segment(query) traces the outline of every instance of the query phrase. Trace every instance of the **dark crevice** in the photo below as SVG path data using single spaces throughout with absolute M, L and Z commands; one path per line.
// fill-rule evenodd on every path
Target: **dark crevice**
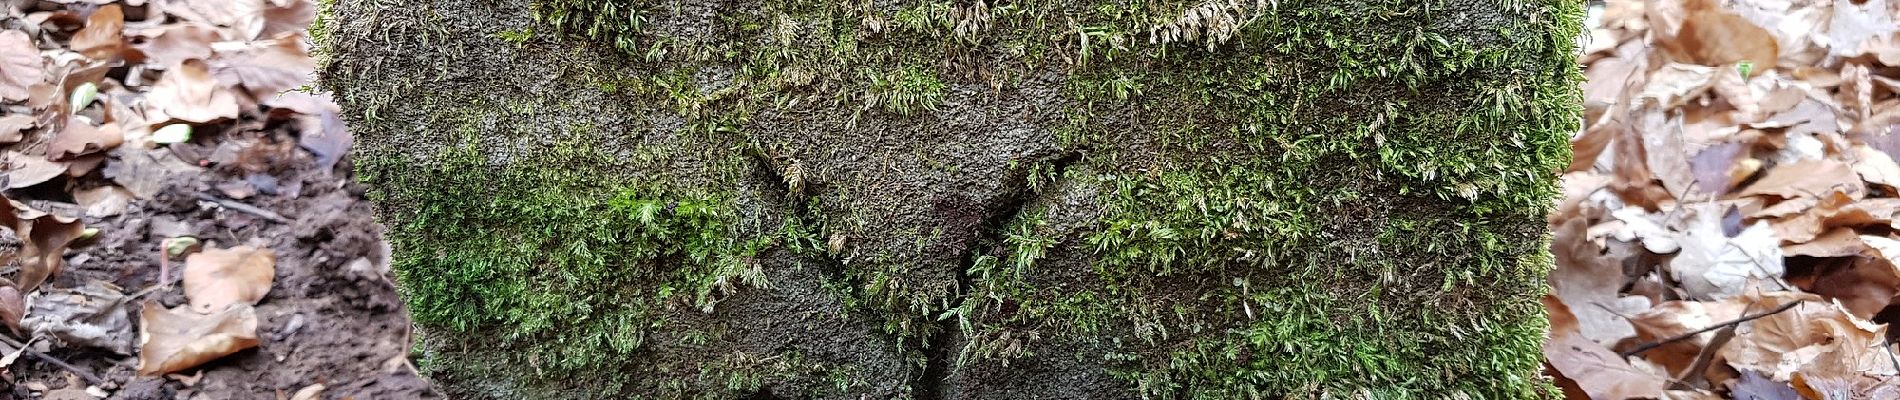
M 1026 167 L 1044 163 L 1050 166 L 1046 171 L 1051 181 L 1060 181 L 1070 165 L 1081 159 L 1083 153 L 1071 151 L 1036 158 L 1011 173 L 1004 183 L 1007 190 L 985 204 L 990 205 L 973 239 L 962 250 L 959 267 L 955 270 L 957 287 L 953 295 L 957 297 L 950 307 L 958 307 L 967 300 L 974 282 L 968 272 L 983 254 L 983 250 L 1003 248 L 1003 237 L 1008 224 L 1020 218 L 1030 203 L 1042 194 L 1030 188 L 1029 181 L 1035 171 Z M 919 379 L 911 385 L 918 390 L 916 400 L 945 400 L 951 385 L 950 377 L 956 367 L 957 357 L 954 341 L 964 334 L 956 317 L 935 321 L 937 328 L 925 342 L 926 366 Z M 1054 187 L 1053 182 L 1043 187 Z

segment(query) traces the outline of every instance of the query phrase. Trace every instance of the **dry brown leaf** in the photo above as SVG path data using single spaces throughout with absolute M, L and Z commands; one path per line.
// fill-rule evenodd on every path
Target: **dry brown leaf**
M 1739 194 L 1743 196 L 1768 195 L 1786 198 L 1821 196 L 1837 191 L 1855 198 L 1861 197 L 1866 191 L 1863 182 L 1850 165 L 1840 161 L 1823 159 L 1821 160 L 1802 160 L 1769 168 L 1762 178 L 1742 190 Z
M 1853 162 L 1853 169 L 1868 183 L 1881 185 L 1891 188 L 1900 188 L 1900 163 L 1896 163 L 1889 155 L 1866 145 L 1856 145 L 1852 148 L 1856 156 Z
M 1647 298 L 1618 295 L 1625 283 L 1620 260 L 1603 255 L 1586 237 L 1587 221 L 1579 216 L 1564 220 L 1554 228 L 1552 251 L 1556 259 L 1556 267 L 1549 277 L 1552 293 L 1565 303 L 1573 306 L 1569 311 L 1580 321 L 1579 330 L 1586 339 L 1600 343 L 1612 343 L 1634 335 L 1634 330 L 1622 316 L 1639 313 L 1651 306 Z
M 112 152 L 118 156 L 118 160 L 105 166 L 104 175 L 132 193 L 139 199 L 150 199 L 164 188 L 165 182 L 173 176 L 198 171 L 200 167 L 184 161 L 171 151 L 160 149 L 151 149 L 129 146 L 123 146 Z
M 1664 377 L 1638 369 L 1617 354 L 1602 345 L 1587 339 L 1577 332 L 1578 321 L 1569 314 L 1570 307 L 1553 296 L 1545 296 L 1543 302 L 1546 308 L 1551 314 L 1551 331 L 1549 339 L 1543 347 L 1547 362 L 1565 378 L 1573 381 L 1592 398 L 1615 399 L 1652 397 L 1662 392 L 1666 384 Z
M 1754 320 L 1738 328 L 1736 338 L 1719 351 L 1728 364 L 1736 368 L 1760 371 L 1777 380 L 1789 381 L 1796 372 L 1894 375 L 1895 368 L 1884 351 L 1869 351 L 1877 348 L 1884 338 L 1886 327 L 1854 317 L 1839 305 L 1810 298 L 1795 308 Z M 1750 313 L 1760 313 L 1786 304 L 1786 300 L 1761 300 L 1751 302 Z
M 25 306 L 23 296 L 18 289 L 12 286 L 10 282 L 6 282 L 6 284 L 0 285 L 0 323 L 4 323 L 16 336 L 20 332 L 20 323 L 25 314 Z
M 95 127 L 80 118 L 69 118 L 63 130 L 48 146 L 49 159 L 56 161 L 67 161 L 82 155 L 97 153 L 115 148 L 123 143 L 123 135 L 118 125 L 108 124 L 102 127 Z
M 27 100 L 31 94 L 28 89 L 44 81 L 44 74 L 42 70 L 43 62 L 38 49 L 31 38 L 23 32 L 15 30 L 0 31 L 0 101 Z
M 1832 257 L 1846 257 L 1860 254 L 1866 249 L 1866 245 L 1860 240 L 1859 236 L 1854 230 L 1846 228 L 1835 228 L 1811 240 L 1802 243 L 1786 244 L 1782 246 L 1783 253 L 1787 256 Z
M 208 65 L 201 60 L 191 59 L 174 66 L 164 74 L 147 95 L 147 101 L 154 105 L 158 111 L 174 119 L 196 123 L 206 123 L 223 119 L 236 119 L 239 115 L 239 108 L 235 96 L 220 85 L 210 72 Z
M 283 33 L 304 31 L 316 17 L 316 7 L 310 0 L 270 0 L 262 4 L 261 17 L 264 23 L 257 37 L 275 37 Z
M 273 251 L 247 246 L 239 246 L 227 249 L 210 248 L 186 258 L 183 274 L 183 287 L 193 309 L 203 313 L 208 313 L 232 304 L 254 305 L 270 291 L 275 271 L 275 260 Z
M 36 127 L 37 125 L 34 117 L 29 115 L 9 115 L 0 117 L 0 144 L 7 144 L 19 142 L 23 137 L 23 131 Z
M 226 36 L 234 40 L 250 40 L 258 38 L 265 30 L 266 22 L 262 14 L 263 10 L 269 6 L 264 0 L 182 0 L 173 3 L 165 12 L 185 20 L 198 22 L 208 26 L 217 26 L 226 30 Z
M 1671 38 L 1659 38 L 1657 44 L 1687 62 L 1709 66 L 1722 66 L 1744 61 L 1752 63 L 1757 70 L 1769 70 L 1776 65 L 1779 54 L 1778 42 L 1773 34 L 1743 17 L 1720 7 L 1714 0 L 1690 0 L 1685 2 L 1683 8 L 1687 11 L 1677 32 Z
M 303 48 L 302 35 L 290 34 L 273 40 L 245 43 L 240 47 L 228 49 L 219 49 L 215 59 L 217 63 L 216 74 L 221 82 L 235 86 L 241 86 L 256 99 L 267 99 L 283 91 L 300 86 L 309 80 L 316 67 L 315 61 L 307 55 Z
M 8 157 L 8 167 L 6 173 L 9 189 L 15 189 L 33 186 L 48 181 L 65 173 L 68 167 L 64 164 L 52 162 L 42 157 L 25 155 L 13 151 Z
M 212 55 L 211 44 L 223 40 L 218 30 L 193 24 L 180 24 L 164 27 L 138 47 L 148 58 L 147 63 L 154 65 L 175 65 L 190 59 L 207 59 Z
M 168 309 L 154 301 L 146 301 L 141 312 L 139 343 L 139 375 L 155 376 L 184 370 L 258 345 L 257 327 L 258 321 L 253 307 L 247 304 L 232 304 L 215 314 L 200 314 L 183 307 Z
M 1742 302 L 1732 299 L 1728 301 L 1697 302 L 1693 301 L 1667 301 L 1631 318 L 1632 325 L 1636 328 L 1638 341 L 1644 343 L 1662 343 L 1657 347 L 1641 354 L 1642 358 L 1665 368 L 1671 376 L 1680 376 L 1693 362 L 1702 349 L 1715 334 L 1711 332 L 1702 333 L 1683 340 L 1663 342 L 1663 339 L 1672 338 L 1690 333 L 1715 324 L 1735 319 L 1741 316 L 1744 306 Z
M 70 244 L 81 236 L 84 230 L 83 224 L 75 219 L 46 213 L 9 199 L 0 206 L 0 224 L 11 228 L 22 243 L 18 255 L 20 262 L 20 271 L 15 282 L 22 293 L 30 293 L 52 275 L 58 272 L 63 262 L 63 253 Z
M 125 45 L 123 34 L 125 25 L 124 13 L 118 4 L 108 4 L 92 13 L 87 19 L 85 27 L 73 35 L 70 44 L 71 49 L 93 59 L 106 60 L 118 58 Z

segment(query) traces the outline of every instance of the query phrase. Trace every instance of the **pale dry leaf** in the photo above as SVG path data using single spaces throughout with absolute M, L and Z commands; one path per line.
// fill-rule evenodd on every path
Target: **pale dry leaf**
M 23 137 L 23 132 L 37 126 L 34 116 L 26 115 L 8 115 L 6 116 L 0 116 L 0 144 L 7 144 L 19 142 Z
M 225 249 L 209 248 L 186 258 L 183 274 L 184 291 L 194 310 L 205 313 L 221 309 L 230 304 L 254 305 L 270 291 L 275 271 L 274 251 L 246 246 Z
M 1682 286 L 1687 295 L 1694 299 L 1719 299 L 1741 295 L 1752 281 L 1779 278 L 1783 273 L 1783 255 L 1775 231 L 1764 221 L 1756 221 L 1732 237 L 1726 235 L 1722 220 L 1725 211 L 1719 203 L 1698 204 L 1686 210 L 1693 214 L 1685 223 L 1677 239 L 1682 249 L 1669 264 L 1669 272 Z
M 1873 351 L 1884 339 L 1886 327 L 1854 317 L 1838 304 L 1814 299 L 1786 311 L 1752 321 L 1736 329 L 1736 338 L 1720 350 L 1720 355 L 1734 368 L 1761 371 L 1777 380 L 1790 380 L 1796 372 L 1894 375 L 1895 368 L 1884 351 Z M 1786 303 L 1778 301 L 1758 300 L 1751 312 L 1764 312 Z
M 173 176 L 198 171 L 202 168 L 179 159 L 173 152 L 160 149 L 149 149 L 127 146 L 122 146 L 111 153 L 118 155 L 118 160 L 105 166 L 104 175 L 142 200 L 151 198 L 164 188 L 165 182 Z
M 28 187 L 46 182 L 65 173 L 67 169 L 67 165 L 63 163 L 56 163 L 37 156 L 32 156 L 10 151 L 8 158 L 8 169 L 6 173 L 9 189 L 15 189 Z
M 1858 5 L 1851 2 L 1834 2 L 1833 17 L 1829 22 L 1827 34 L 1827 45 L 1831 55 L 1843 57 L 1853 57 L 1866 53 L 1863 44 L 1870 40 L 1892 36 L 1898 26 L 1894 23 L 1886 0 L 1870 0 Z
M 1741 191 L 1738 195 L 1747 196 L 1768 195 L 1787 198 L 1822 196 L 1831 192 L 1841 192 L 1857 199 L 1867 191 L 1860 177 L 1851 166 L 1844 162 L 1827 159 L 1820 160 L 1803 160 L 1770 168 L 1761 178 Z
M 260 13 L 263 24 L 257 37 L 275 37 L 283 33 L 304 31 L 315 19 L 317 8 L 310 0 L 271 0 L 261 5 Z
M 0 285 L 0 323 L 4 323 L 14 334 L 20 333 L 21 322 L 26 312 L 23 294 L 9 282 Z
M 68 161 L 80 156 L 110 150 L 122 144 L 124 136 L 118 125 L 108 124 L 102 127 L 96 127 L 77 117 L 71 117 L 57 137 L 47 147 L 49 159 L 55 161 Z
M 80 206 L 85 208 L 87 216 L 91 217 L 100 218 L 118 215 L 124 212 L 134 197 L 132 193 L 115 185 L 107 185 L 78 190 L 73 193 L 74 199 Z
M 1666 65 L 1657 71 L 1651 72 L 1642 91 L 1638 95 L 1639 99 L 1650 100 L 1666 109 L 1676 107 L 1690 99 L 1698 97 L 1713 85 L 1717 69 L 1713 67 L 1676 63 Z
M 136 330 L 133 324 L 132 304 L 123 289 L 110 283 L 89 279 L 74 287 L 46 287 L 35 295 L 22 325 L 24 329 L 58 339 L 67 348 L 99 349 L 118 354 L 133 354 L 136 343 Z
M 1882 185 L 1891 188 L 1900 188 L 1900 163 L 1896 163 L 1889 155 L 1866 145 L 1856 145 L 1853 149 L 1856 157 L 1853 162 L 1853 169 L 1865 181 L 1872 184 Z
M 1654 396 L 1662 391 L 1667 383 L 1664 377 L 1637 368 L 1603 345 L 1590 340 L 1577 333 L 1578 321 L 1567 311 L 1573 308 L 1552 296 L 1545 296 L 1544 305 L 1551 314 L 1551 333 L 1543 348 L 1546 361 L 1565 378 L 1572 380 L 1593 398 L 1637 398 Z
M 185 370 L 202 364 L 259 345 L 259 339 L 256 333 L 258 322 L 254 308 L 247 304 L 237 303 L 211 314 L 201 314 L 184 307 L 166 309 L 155 301 L 146 301 L 141 312 L 139 335 L 139 375 L 154 376 Z
M 250 40 L 258 38 L 265 31 L 266 23 L 262 11 L 269 6 L 264 0 L 173 0 L 166 8 L 166 12 L 184 20 L 193 21 L 209 26 L 220 27 L 226 31 L 226 36 L 234 40 Z
M 30 37 L 23 32 L 15 30 L 0 31 L 0 101 L 27 100 L 31 94 L 28 89 L 44 81 L 44 74 L 42 70 L 43 61 L 38 48 Z
M 71 49 L 93 59 L 106 60 L 118 58 L 125 45 L 125 40 L 123 36 L 125 25 L 125 16 L 119 4 L 109 4 L 94 11 L 87 19 L 85 27 L 75 33 L 70 42 Z
M 1782 246 L 1782 253 L 1787 256 L 1827 257 L 1846 257 L 1860 254 L 1866 247 L 1855 231 L 1847 228 L 1836 228 L 1805 242 L 1786 244 Z
M 147 101 L 165 115 L 177 120 L 196 123 L 205 123 L 225 119 L 236 119 L 239 115 L 239 107 L 234 95 L 220 85 L 212 75 L 207 64 L 201 60 L 191 59 L 174 66 L 166 72 L 147 94 Z
M 290 398 L 290 400 L 321 400 L 323 392 L 326 387 L 322 384 L 312 384 L 296 391 Z
M 154 65 L 175 65 L 190 59 L 208 59 L 212 53 L 211 44 L 224 40 L 219 31 L 215 29 L 193 24 L 178 24 L 161 28 L 149 39 L 138 45 L 139 50 L 148 57 L 147 63 Z
M 1552 246 L 1557 265 L 1548 278 L 1553 294 L 1571 306 L 1570 311 L 1580 322 L 1580 332 L 1586 338 L 1597 343 L 1614 343 L 1623 338 L 1633 336 L 1635 331 L 1621 315 L 1633 315 L 1649 308 L 1649 300 L 1643 297 L 1618 295 L 1625 282 L 1620 260 L 1603 254 L 1586 236 L 1587 221 L 1574 216 L 1563 221 L 1555 229 Z
M 244 43 L 226 50 L 220 46 L 214 61 L 217 65 L 215 72 L 221 82 L 235 86 L 241 86 L 256 99 L 267 99 L 283 91 L 297 87 L 309 81 L 316 68 L 315 61 L 303 50 L 302 35 L 292 34 L 272 40 Z

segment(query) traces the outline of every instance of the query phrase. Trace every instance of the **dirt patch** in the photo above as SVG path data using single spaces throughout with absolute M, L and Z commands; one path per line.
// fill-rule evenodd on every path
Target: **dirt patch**
M 302 27 L 309 22 L 308 1 L 277 2 L 252 31 L 238 32 L 184 1 L 133 6 L 24 1 L 0 5 L 0 32 L 11 68 L 41 67 L 36 75 L 10 69 L 0 97 L 0 147 L 7 159 L 4 196 L 32 209 L 79 221 L 89 232 L 60 256 L 64 264 L 41 286 L 26 283 L 25 315 L 20 332 L 0 331 L 0 354 L 26 347 L 0 377 L 0 398 L 226 399 L 285 398 L 441 398 L 408 361 L 411 322 L 388 270 L 390 249 L 349 166 L 350 137 L 329 98 L 286 89 L 307 84 L 310 67 Z M 180 280 L 188 254 L 239 246 L 268 250 L 275 257 L 268 292 L 254 304 L 256 345 L 171 374 L 140 375 L 144 307 L 175 308 L 188 303 Z M 21 235 L 34 236 L 16 228 L 0 235 L 0 250 L 24 253 Z M 0 277 L 31 269 L 11 256 Z

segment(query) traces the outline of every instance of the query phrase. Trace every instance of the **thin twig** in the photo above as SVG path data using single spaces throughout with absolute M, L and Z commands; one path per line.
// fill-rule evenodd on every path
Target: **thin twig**
M 289 219 L 272 211 L 232 200 L 223 199 L 206 193 L 197 193 L 196 198 L 200 200 L 215 203 L 226 208 L 254 215 L 265 218 L 274 222 L 283 223 L 291 223 Z
M 63 369 L 75 374 L 85 380 L 91 385 L 97 385 L 106 383 L 106 381 L 88 371 L 51 356 L 32 349 L 12 338 L 5 335 L 0 335 L 0 341 L 10 346 L 20 349 L 26 354 Z
M 1656 342 L 1646 343 L 1619 354 L 1624 357 L 1628 357 L 1639 354 L 1666 344 L 1691 338 L 1697 335 L 1725 327 L 1739 324 L 1779 313 L 1793 308 L 1803 301 L 1793 301 L 1768 312 L 1752 315 L 1747 315 L 1741 318 L 1713 325 L 1694 331 L 1664 339 Z

